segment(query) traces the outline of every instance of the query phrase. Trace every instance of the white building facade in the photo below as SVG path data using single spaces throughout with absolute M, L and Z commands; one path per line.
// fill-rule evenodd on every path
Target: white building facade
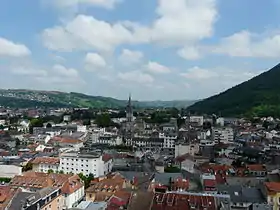
M 102 157 L 103 156 L 93 152 L 87 153 L 82 153 L 71 151 L 72 152 L 62 153 L 60 156 L 60 170 L 64 171 L 64 173 L 72 173 L 77 174 L 82 173 L 85 175 L 93 174 L 95 176 L 93 177 L 98 177 L 103 176 L 112 171 L 112 159 L 104 161 Z
M 234 141 L 234 133 L 232 128 L 228 127 L 225 127 L 221 128 L 213 128 L 213 135 L 215 143 L 218 143 L 220 141 L 221 143 L 225 143 L 226 144 L 230 143 Z

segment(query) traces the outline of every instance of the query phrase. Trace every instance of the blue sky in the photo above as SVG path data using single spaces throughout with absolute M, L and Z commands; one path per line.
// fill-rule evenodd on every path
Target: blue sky
M 96 95 L 108 96 L 125 99 L 131 91 L 133 99 L 144 100 L 150 100 L 195 99 L 207 97 L 220 92 L 249 79 L 279 63 L 280 53 L 280 3 L 276 0 L 257 1 L 249 0 L 137 0 L 2 0 L 0 10 L 0 88 L 19 88 L 72 91 Z

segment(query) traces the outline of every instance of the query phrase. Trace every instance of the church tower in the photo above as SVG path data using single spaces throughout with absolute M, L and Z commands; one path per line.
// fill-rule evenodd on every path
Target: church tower
M 131 95 L 129 95 L 129 98 L 128 103 L 126 109 L 126 117 L 128 123 L 129 121 L 129 123 L 133 121 L 133 111 L 131 99 Z

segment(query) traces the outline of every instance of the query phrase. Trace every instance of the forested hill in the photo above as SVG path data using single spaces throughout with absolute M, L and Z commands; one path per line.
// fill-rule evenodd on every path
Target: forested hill
M 70 93 L 55 91 L 42 91 L 36 90 L 14 89 L 10 89 L 8 90 L 4 89 L 0 90 L 0 106 L 10 107 L 15 108 L 43 107 L 77 107 L 100 108 L 116 108 L 125 107 L 127 103 L 127 100 L 120 100 L 113 98 L 109 97 L 97 96 L 92 96 L 80 93 L 76 93 L 72 92 Z M 179 101 L 133 101 L 133 107 L 145 108 L 150 107 L 154 108 L 161 107 L 169 107 L 184 108 L 194 103 L 196 101 L 186 100 Z
M 223 116 L 235 116 L 239 115 L 246 116 L 280 116 L 280 63 L 278 65 L 267 71 L 249 80 L 227 90 L 221 93 L 208 98 L 198 102 L 188 107 L 188 111 L 198 113 L 216 114 L 220 114 Z

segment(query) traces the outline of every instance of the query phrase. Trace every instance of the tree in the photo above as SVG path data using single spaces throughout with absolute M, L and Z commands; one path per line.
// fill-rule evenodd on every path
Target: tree
M 86 177 L 83 173 L 79 173 L 78 175 L 84 182 L 85 188 L 88 188 L 90 186 L 90 182 L 94 179 L 94 175 L 91 173 L 87 176 Z
M 20 146 L 20 142 L 21 143 L 19 139 L 17 137 L 16 140 L 16 147 Z
M 83 125 L 90 125 L 91 124 L 90 119 L 85 119 L 87 120 L 83 120 Z
M 55 172 L 51 169 L 49 169 L 47 173 L 50 174 Z
M 47 123 L 46 128 L 51 128 L 52 126 L 52 124 L 51 123 Z
M 33 132 L 33 128 L 36 127 L 43 127 L 43 125 L 44 121 L 40 118 L 34 118 L 30 120 L 29 131 L 30 134 L 34 133 Z
M 181 171 L 180 168 L 173 166 L 169 166 L 171 167 L 166 167 L 164 170 L 165 173 L 179 173 Z
M 95 123 L 100 127 L 108 127 L 112 125 L 113 123 L 111 120 L 110 116 L 108 115 L 110 114 L 100 114 L 102 115 L 98 115 L 96 118 Z
M 64 174 L 64 172 L 65 171 L 61 170 L 60 169 L 59 174 Z
M 0 130 L 3 130 L 4 129 L 4 125 L 1 124 L 0 126 Z
M 212 125 L 211 122 L 207 121 L 208 122 L 203 122 L 203 129 L 211 129 Z
M 185 125 L 185 119 L 183 118 L 177 118 L 177 124 L 179 128 L 183 125 Z
M 44 123 L 43 119 L 39 118 L 34 118 L 30 120 L 30 126 L 35 127 L 43 127 L 43 123 Z
M 31 170 L 32 170 L 33 166 L 31 162 L 28 162 L 24 167 L 23 165 L 22 171 L 25 172 Z
M 270 124 L 268 121 L 264 121 L 262 127 L 266 129 L 268 129 Z

